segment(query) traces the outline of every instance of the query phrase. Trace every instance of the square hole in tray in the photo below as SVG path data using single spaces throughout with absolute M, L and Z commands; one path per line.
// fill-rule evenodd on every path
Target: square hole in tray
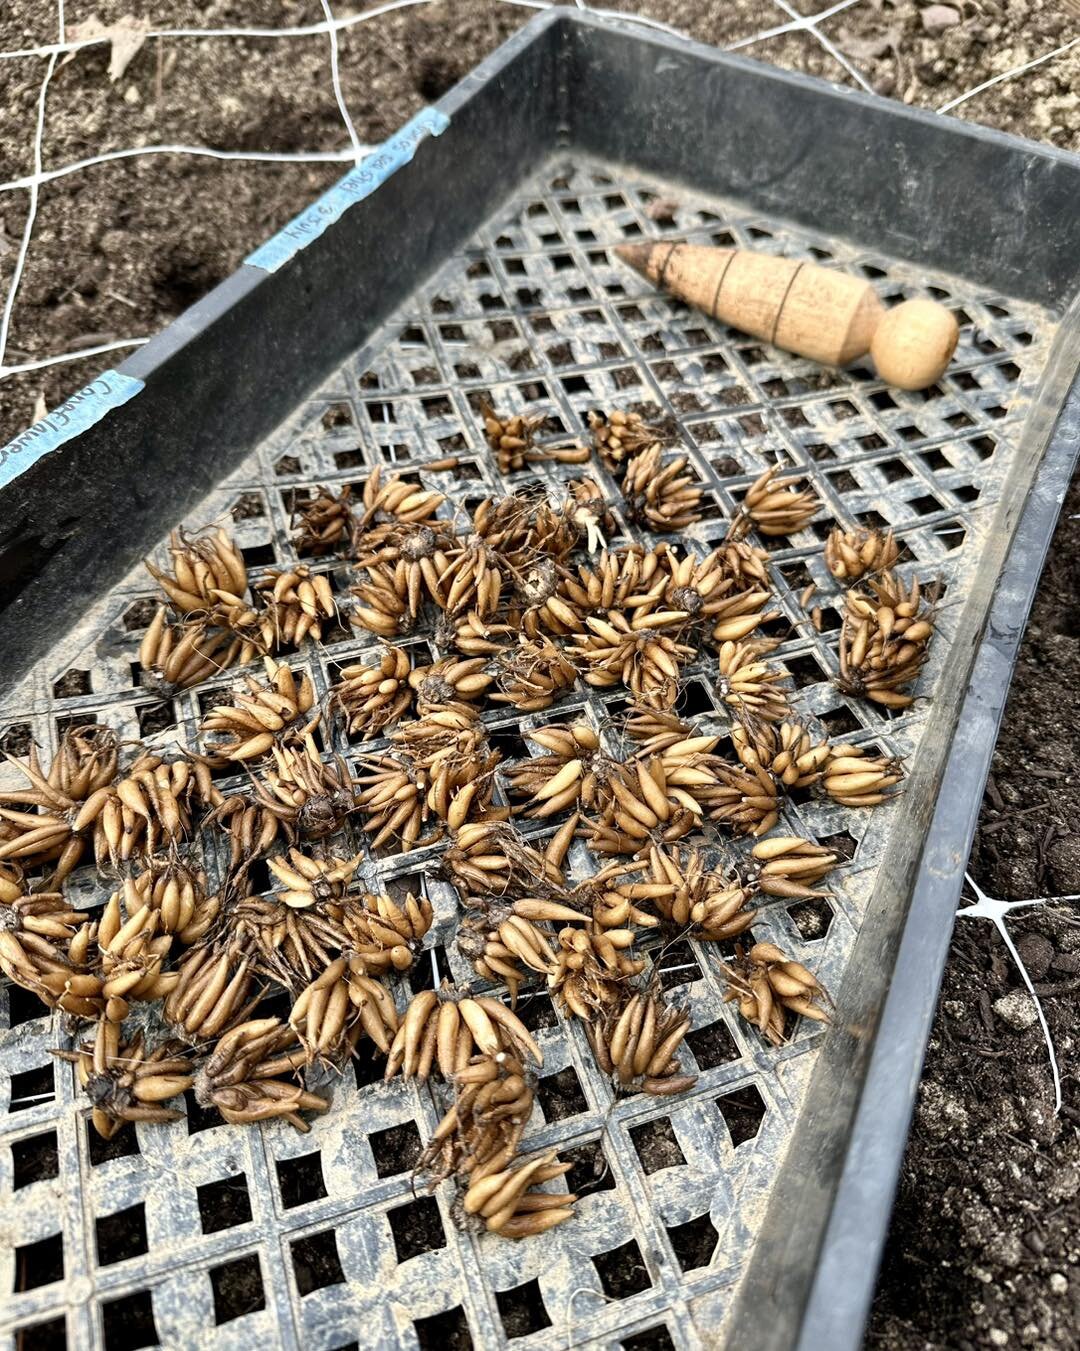
M 716 1098 L 716 1106 L 725 1122 L 732 1145 L 736 1147 L 756 1138 L 767 1109 L 758 1089 L 752 1084 Z
M 834 915 L 830 903 L 824 898 L 810 898 L 788 908 L 788 913 L 803 940 L 807 942 L 819 941 L 825 937 L 831 925 Z
M 321 1165 L 321 1155 L 318 1151 L 292 1158 L 275 1160 L 282 1206 L 289 1209 L 321 1199 L 327 1196 Z
M 414 1167 L 421 1151 L 421 1143 L 419 1133 L 414 1122 L 409 1121 L 369 1134 L 368 1139 L 375 1162 L 377 1174 L 380 1178 L 400 1174 Z
M 151 1292 L 144 1290 L 102 1304 L 102 1314 L 105 1351 L 134 1351 L 138 1348 L 158 1345 L 159 1338 L 154 1319 Z
M 291 1257 L 299 1295 L 303 1297 L 317 1290 L 345 1282 L 345 1276 L 341 1266 L 336 1241 L 335 1232 L 331 1229 L 293 1241 L 291 1245 Z
M 252 1253 L 210 1269 L 208 1273 L 213 1291 L 215 1318 L 216 1324 L 220 1325 L 263 1309 L 266 1304 L 260 1261 L 257 1254 Z
M 645 1173 L 649 1174 L 671 1167 L 683 1165 L 686 1161 L 668 1117 L 661 1117 L 630 1128 L 629 1133 Z
M 719 1234 L 707 1212 L 689 1221 L 667 1228 L 668 1236 L 680 1265 L 684 1273 L 709 1265 L 715 1252 Z
M 420 1351 L 469 1351 L 473 1343 L 467 1319 L 461 1306 L 457 1305 L 453 1309 L 414 1321 L 413 1325 Z
M 387 1218 L 393 1237 L 398 1262 L 402 1263 L 423 1253 L 446 1247 L 446 1236 L 437 1202 L 431 1197 L 419 1197 L 411 1202 L 387 1211 Z
M 50 1017 L 49 1011 L 34 993 L 18 985 L 9 985 L 6 992 L 8 1011 L 8 1028 L 15 1028 L 25 1023 Z
M 708 1070 L 739 1059 L 739 1052 L 727 1024 L 721 1020 L 701 1028 L 693 1030 L 686 1035 L 684 1041 L 692 1053 L 700 1070 Z
M 62 1280 L 64 1276 L 64 1250 L 62 1233 L 58 1232 L 35 1241 L 14 1247 L 14 1268 L 13 1293 L 19 1293 L 39 1288 Z
M 36 1323 L 16 1329 L 14 1345 L 21 1351 L 65 1351 L 68 1345 L 65 1316 L 61 1315 L 43 1322 Z
M 57 1136 L 55 1130 L 47 1130 L 37 1135 L 12 1142 L 10 1146 L 13 1170 L 12 1179 L 13 1190 L 18 1190 L 37 1182 L 56 1178 L 59 1173 Z
M 573 1165 L 565 1176 L 566 1189 L 580 1197 L 596 1192 L 616 1189 L 616 1185 L 601 1140 L 592 1140 L 571 1148 L 560 1149 L 560 1159 Z
M 88 1152 L 91 1165 L 96 1167 L 116 1159 L 141 1155 L 134 1124 L 127 1124 L 110 1139 L 106 1140 L 98 1134 L 91 1121 L 88 1117 L 84 1122 L 86 1133 Z
M 202 1230 L 205 1235 L 250 1222 L 252 1218 L 252 1211 L 245 1173 L 241 1173 L 203 1185 L 196 1189 Z
M 605 1293 L 609 1299 L 620 1300 L 642 1292 L 653 1285 L 637 1243 L 632 1239 L 619 1247 L 597 1255 L 592 1258 Z
M 54 1099 L 55 1092 L 54 1067 L 51 1061 L 47 1064 L 11 1075 L 10 1083 L 10 1113 L 31 1109 Z
M 97 1260 L 99 1266 L 112 1265 L 144 1254 L 149 1250 L 145 1222 L 145 1209 L 142 1202 L 107 1216 L 99 1216 L 95 1223 Z
M 621 1351 L 674 1351 L 675 1345 L 665 1324 L 659 1324 L 623 1339 L 619 1344 Z
M 577 1074 L 572 1066 L 540 1079 L 535 1093 L 547 1122 L 562 1120 L 588 1110 L 588 1104 L 580 1085 Z
M 505 1333 L 508 1339 L 527 1336 L 553 1325 L 545 1307 L 538 1281 L 534 1279 L 508 1290 L 495 1292 L 498 1309 Z

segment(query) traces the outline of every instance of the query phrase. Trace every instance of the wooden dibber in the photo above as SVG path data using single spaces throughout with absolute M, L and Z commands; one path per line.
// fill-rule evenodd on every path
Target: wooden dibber
M 923 299 L 908 300 L 887 311 L 867 281 L 813 264 L 750 252 L 672 242 L 621 245 L 614 252 L 652 283 L 727 324 L 774 345 L 825 364 L 843 366 L 870 351 L 881 379 L 900 389 L 924 389 L 940 378 L 955 350 L 959 332 L 955 316 L 941 304 Z

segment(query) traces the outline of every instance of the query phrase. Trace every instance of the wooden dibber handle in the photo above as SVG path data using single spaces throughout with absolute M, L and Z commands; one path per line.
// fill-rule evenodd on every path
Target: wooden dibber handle
M 867 281 L 809 263 L 750 252 L 671 242 L 619 245 L 615 254 L 654 284 L 727 324 L 771 344 L 828 365 L 843 366 L 870 351 L 882 380 L 902 389 L 922 389 L 936 382 L 955 351 L 959 330 L 953 313 L 935 302 L 916 298 L 887 311 Z

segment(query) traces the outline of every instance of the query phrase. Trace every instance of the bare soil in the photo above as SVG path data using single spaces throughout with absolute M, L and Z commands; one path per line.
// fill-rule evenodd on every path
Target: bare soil
M 1046 1007 L 1064 1078 L 1064 1109 L 1055 1117 L 1046 1050 L 1002 941 L 985 921 L 961 921 L 955 935 L 867 1342 L 882 1351 L 994 1347 L 1075 1348 L 1080 1317 L 1080 1154 L 1076 995 L 1080 992 L 1080 923 L 1066 906 L 1030 910 L 1010 925 Z M 13 365 L 158 330 L 235 268 L 247 253 L 344 172 L 343 164 L 244 163 L 162 153 L 94 166 L 43 184 L 5 361 Z M 327 38 L 173 38 L 148 40 L 117 83 L 109 83 L 107 48 L 92 47 L 57 65 L 45 107 L 42 164 L 47 169 L 120 148 L 173 143 L 250 151 L 342 150 L 349 144 L 331 87 Z M 1067 502 L 1022 651 L 970 867 L 986 890 L 1013 900 L 1080 891 L 1080 792 L 1074 758 L 1080 711 L 1080 523 L 1080 491 Z M 1080 28 L 1077 0 L 954 0 L 958 23 L 939 32 L 915 0 L 865 0 L 823 22 L 821 30 L 876 92 L 932 109 L 989 78 L 1066 43 Z M 529 10 L 492 0 L 443 0 L 386 14 L 340 33 L 341 81 L 360 139 L 376 143 L 444 91 L 531 15 Z M 962 104 L 956 115 L 1072 150 L 1080 149 L 1080 51 L 1079 47 L 1019 78 L 1002 83 Z M 67 25 L 133 13 L 155 28 L 301 25 L 322 19 L 320 0 L 66 0 Z M 607 8 L 636 11 L 712 44 L 725 46 L 786 21 L 773 0 L 605 0 Z M 30 174 L 44 59 L 30 55 L 0 62 L 0 182 Z M 0 444 L 109 364 L 97 356 L 0 381 Z M 743 55 L 853 85 L 848 69 L 804 31 L 751 44 Z M 56 13 L 42 0 L 7 0 L 0 11 L 0 51 L 56 40 Z M 0 195 L 0 295 L 13 272 L 31 195 L 23 189 Z M 572 1084 L 549 1084 L 551 1114 L 574 1111 Z M 604 1186 L 605 1164 L 583 1159 L 581 1184 Z M 671 1141 L 640 1142 L 661 1167 Z M 794 0 L 800 14 L 825 7 L 809 0 Z

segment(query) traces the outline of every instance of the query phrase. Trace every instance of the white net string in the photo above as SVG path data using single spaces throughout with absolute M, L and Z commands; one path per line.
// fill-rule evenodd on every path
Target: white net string
M 57 42 L 0 52 L 0 60 L 36 57 L 47 63 L 38 99 L 33 150 L 33 172 L 0 183 L 0 193 L 29 192 L 27 216 L 0 317 L 0 379 L 113 352 L 132 349 L 149 341 L 149 336 L 132 336 L 17 363 L 5 362 L 15 304 L 31 245 L 41 186 L 99 164 L 144 156 L 176 155 L 256 163 L 357 163 L 371 148 L 361 141 L 351 118 L 340 80 L 338 34 L 395 11 L 431 4 L 435 0 L 391 0 L 353 15 L 335 16 L 330 0 L 320 0 L 325 18 L 319 22 L 288 27 L 161 28 L 147 31 L 146 39 L 256 38 L 285 40 L 323 35 L 328 38 L 330 75 L 334 95 L 349 142 L 348 148 L 318 149 L 288 152 L 224 150 L 188 144 L 161 144 L 117 149 L 47 169 L 42 162 L 48 88 L 60 58 L 109 41 L 106 35 L 67 40 L 64 0 L 57 0 Z M 806 32 L 862 89 L 872 93 L 872 87 L 851 60 L 820 29 L 821 24 L 863 0 L 841 0 L 810 16 L 801 16 L 787 0 L 771 0 L 788 20 L 729 43 L 725 50 L 740 51 L 776 37 Z M 940 105 L 937 111 L 946 114 L 983 91 L 1050 62 L 1080 44 L 1078 37 L 1050 51 L 1002 72 Z M 645 15 L 607 9 L 575 0 L 577 7 L 603 19 L 627 22 L 680 37 L 686 36 L 676 28 Z M 552 8 L 556 0 L 498 0 L 502 4 L 533 10 Z

